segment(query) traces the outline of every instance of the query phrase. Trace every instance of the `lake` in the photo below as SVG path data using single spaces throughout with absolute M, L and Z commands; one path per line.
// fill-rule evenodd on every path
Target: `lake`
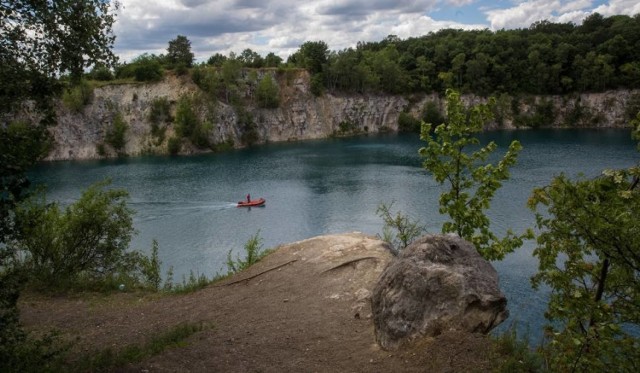
M 33 181 L 47 184 L 49 199 L 65 204 L 74 202 L 90 184 L 111 177 L 113 187 L 126 189 L 130 194 L 130 205 L 136 212 L 134 224 L 138 232 L 131 247 L 149 253 L 153 239 L 157 239 L 164 272 L 173 266 L 175 281 L 190 273 L 212 275 L 226 272 L 226 253 L 241 254 L 245 242 L 258 231 L 266 248 L 325 234 L 357 231 L 374 235 L 382 231 L 383 221 L 375 214 L 379 203 L 395 202 L 393 208 L 420 220 L 432 234 L 439 232 L 444 218 L 438 214 L 438 196 L 441 189 L 422 168 L 418 150 L 423 144 L 416 135 L 382 135 L 362 137 L 266 145 L 223 153 L 184 157 L 149 156 L 112 160 L 44 163 L 31 172 Z M 496 195 L 489 213 L 494 231 L 500 233 L 509 228 L 521 232 L 534 224 L 534 214 L 525 206 L 532 188 L 546 185 L 557 174 L 596 176 L 604 169 L 630 167 L 637 163 L 639 158 L 629 132 L 624 130 L 523 130 L 489 132 L 480 136 L 483 143 L 493 140 L 499 144 L 498 153 L 504 153 L 511 140 L 518 139 L 524 147 L 510 179 Z M 532 257 L 533 241 L 529 243 L 502 261 L 494 263 L 500 275 L 501 286 L 508 297 L 511 316 L 502 329 L 516 321 L 520 331 L 529 325 L 531 336 L 538 339 L 547 295 L 531 290 L 529 278 L 537 269 L 537 261 Z M 267 206 L 256 208 L 236 208 L 236 202 L 245 198 L 249 192 L 253 198 L 265 197 Z

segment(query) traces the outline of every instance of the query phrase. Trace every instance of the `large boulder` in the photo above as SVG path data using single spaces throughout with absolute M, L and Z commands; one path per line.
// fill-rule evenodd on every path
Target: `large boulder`
M 508 315 L 506 298 L 499 289 L 497 273 L 490 263 L 479 255 L 472 244 L 456 236 L 450 235 L 428 235 L 419 239 L 403 250 L 396 259 L 387 266 L 374 289 L 371 302 L 377 342 L 385 349 L 396 349 L 401 345 L 418 337 L 438 335 L 445 331 L 452 330 L 486 333 L 506 319 Z

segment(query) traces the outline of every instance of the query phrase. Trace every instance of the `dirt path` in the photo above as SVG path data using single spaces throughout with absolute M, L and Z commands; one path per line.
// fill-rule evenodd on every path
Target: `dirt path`
M 380 241 L 356 233 L 318 237 L 284 246 L 247 270 L 226 280 L 191 294 L 171 296 L 120 294 L 108 297 L 82 298 L 26 298 L 21 305 L 23 323 L 31 330 L 59 329 L 64 336 L 77 338 L 79 348 L 89 351 L 144 342 L 146 338 L 184 322 L 203 322 L 213 326 L 191 337 L 185 347 L 172 349 L 125 370 L 133 372 L 375 372 L 462 372 L 491 370 L 490 344 L 485 337 L 458 333 L 447 333 L 435 339 L 424 340 L 409 348 L 392 352 L 380 350 L 375 341 L 368 297 L 375 281 L 391 257 Z

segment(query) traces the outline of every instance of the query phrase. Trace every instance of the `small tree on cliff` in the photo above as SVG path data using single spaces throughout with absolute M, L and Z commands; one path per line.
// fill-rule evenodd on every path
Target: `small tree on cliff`
M 541 231 L 534 254 L 539 260 L 539 270 L 532 280 L 534 288 L 544 284 L 552 289 L 546 316 L 552 323 L 547 328 L 548 343 L 542 349 L 553 371 L 605 371 L 634 372 L 640 370 L 640 340 L 632 328 L 640 326 L 640 223 L 637 215 L 640 210 L 640 166 L 624 170 L 606 170 L 599 178 L 573 181 L 562 175 L 557 177 L 546 187 L 535 189 L 528 204 L 533 210 L 541 205 L 543 213 L 536 213 L 537 226 Z M 640 114 L 635 123 L 634 137 L 640 140 Z
M 257 94 L 258 106 L 264 108 L 277 108 L 279 105 L 279 91 L 277 86 L 270 74 L 266 74 L 260 81 L 257 88 Z
M 167 51 L 167 61 L 171 66 L 176 67 L 182 66 L 186 67 L 190 67 L 193 65 L 194 55 L 191 51 L 191 43 L 186 36 L 178 35 L 175 39 L 169 41 L 169 45 Z
M 429 123 L 422 123 L 421 139 L 428 144 L 419 151 L 424 160 L 423 167 L 430 171 L 438 183 L 448 185 L 450 189 L 439 196 L 440 213 L 449 215 L 451 221 L 444 222 L 442 233 L 452 232 L 473 243 L 480 254 L 487 260 L 498 260 L 522 245 L 523 239 L 531 236 L 530 231 L 519 237 L 508 231 L 505 237 L 500 240 L 490 229 L 490 220 L 485 214 L 496 191 L 509 176 L 509 168 L 516 163 L 518 153 L 522 147 L 518 141 L 513 141 L 505 155 L 497 164 L 485 163 L 490 154 L 496 150 L 497 145 L 493 142 L 474 151 L 468 150 L 481 142 L 473 135 L 482 131 L 485 123 L 492 118 L 491 110 L 487 104 L 478 104 L 466 110 L 463 105 L 458 92 L 451 90 L 446 91 L 448 123 L 436 125 Z

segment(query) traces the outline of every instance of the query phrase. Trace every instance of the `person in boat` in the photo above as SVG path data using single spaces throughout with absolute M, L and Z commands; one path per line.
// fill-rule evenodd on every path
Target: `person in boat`
M 247 197 L 247 203 L 250 203 L 251 202 L 250 195 L 251 194 L 247 194 L 246 199 Z

